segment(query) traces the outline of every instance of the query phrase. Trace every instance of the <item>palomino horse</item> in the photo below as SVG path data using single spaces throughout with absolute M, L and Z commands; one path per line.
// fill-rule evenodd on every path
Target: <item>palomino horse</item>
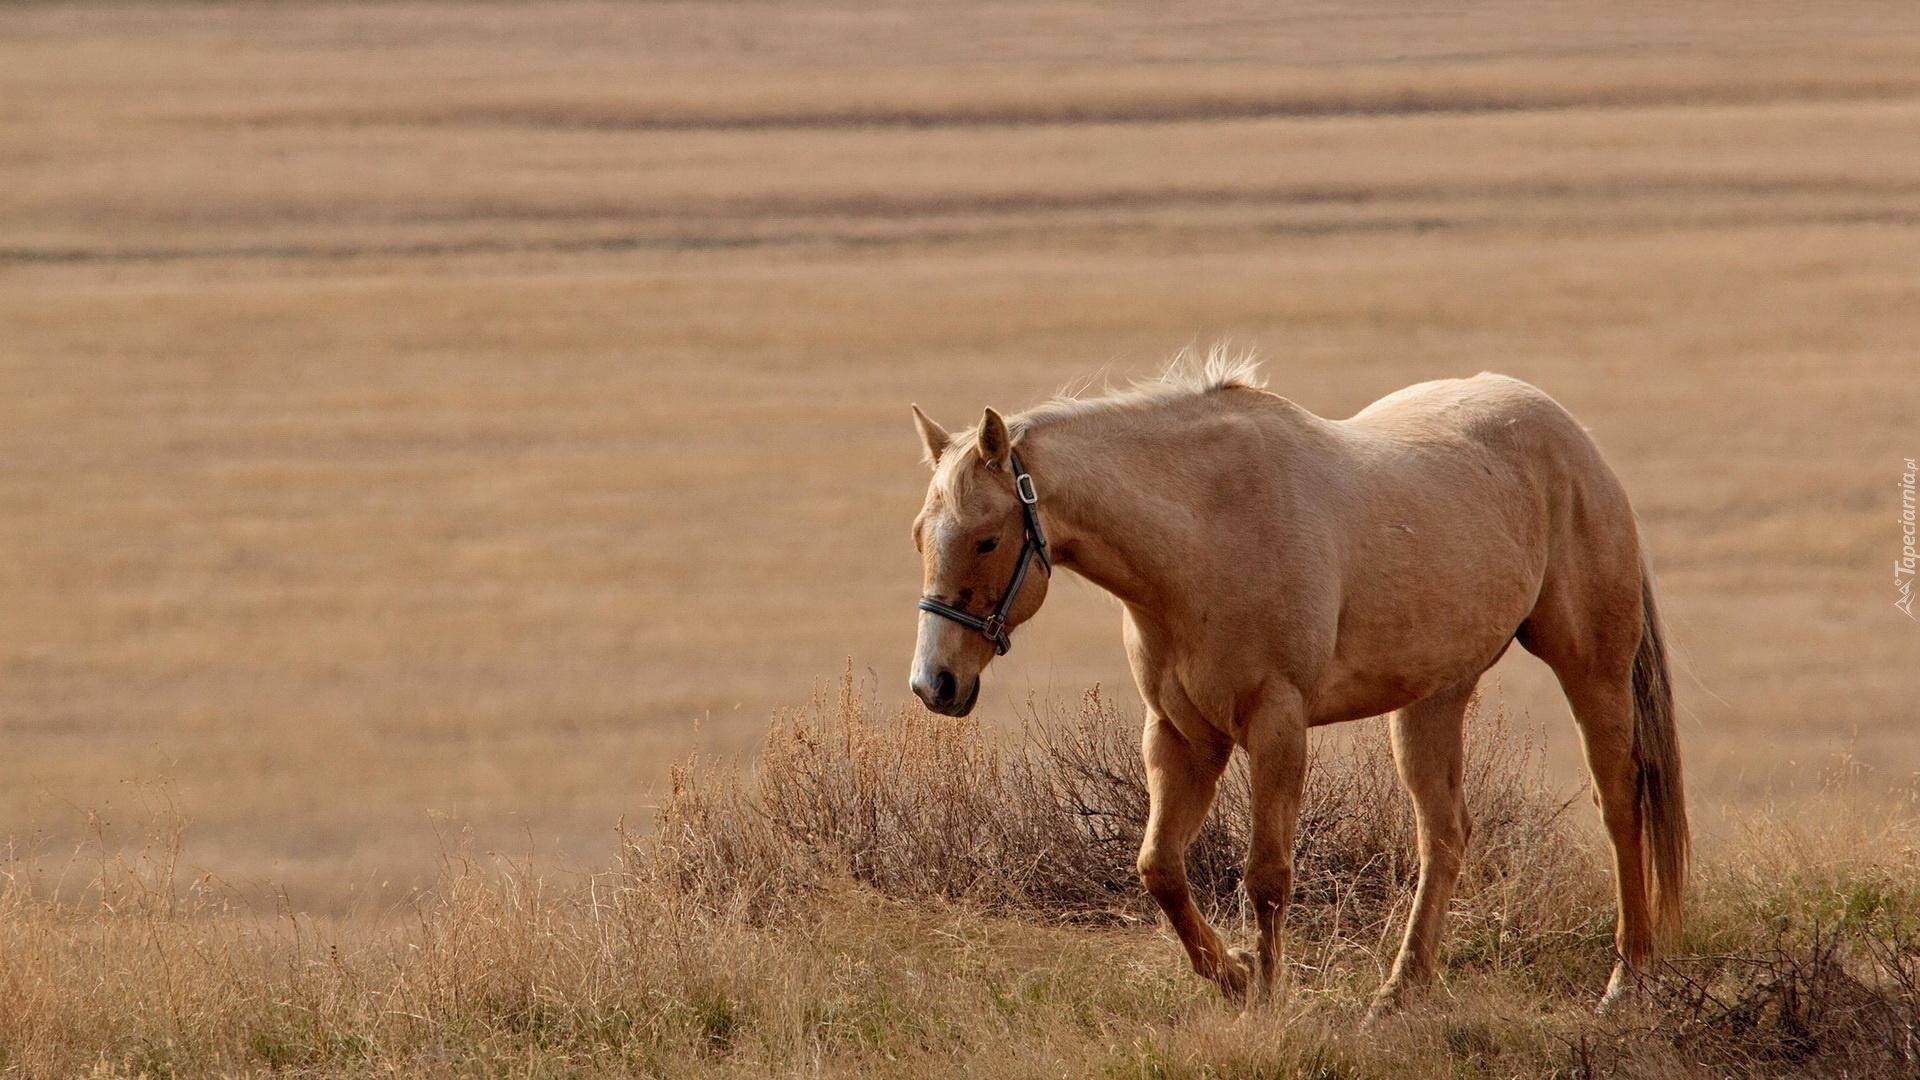
M 1478 679 L 1515 640 L 1552 667 L 1573 710 L 1612 850 L 1618 902 L 1617 959 L 1602 1007 L 1619 999 L 1679 922 L 1690 847 L 1665 650 L 1633 515 L 1622 486 L 1582 427 L 1542 390 L 1500 375 L 1419 384 L 1386 397 L 1346 421 L 1328 421 L 1258 387 L 1251 364 L 1213 356 L 1196 372 L 1121 394 L 1053 402 L 1007 420 L 989 408 L 978 429 L 955 436 L 913 409 L 934 476 L 912 534 L 924 560 L 924 594 L 911 687 L 930 709 L 954 716 L 971 711 L 983 669 L 1044 602 L 1052 565 L 1073 570 L 1123 601 L 1123 640 L 1146 707 L 1143 746 L 1151 804 L 1137 869 L 1200 973 L 1233 998 L 1270 995 L 1278 969 L 1309 728 L 1391 712 L 1395 764 L 1415 807 L 1421 873 L 1403 944 L 1374 1008 L 1389 1009 L 1431 979 L 1443 921 L 1471 831 L 1463 791 L 1463 712 Z M 1190 898 L 1184 860 L 1235 745 L 1248 753 L 1253 819 L 1244 880 L 1257 921 L 1257 951 L 1227 950 Z

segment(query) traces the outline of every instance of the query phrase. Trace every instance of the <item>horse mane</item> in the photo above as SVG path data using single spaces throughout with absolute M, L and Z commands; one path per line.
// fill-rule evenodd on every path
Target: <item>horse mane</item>
M 1253 351 L 1215 343 L 1202 352 L 1187 346 L 1177 351 L 1158 377 L 1135 380 L 1123 388 L 1102 387 L 1098 393 L 1091 392 L 1093 379 L 1062 391 L 1044 403 L 1006 418 L 1015 446 L 1026 432 L 1095 415 L 1126 411 L 1140 411 L 1233 389 L 1264 390 L 1265 380 L 1259 370 L 1260 361 Z M 958 500 L 960 483 L 967 471 L 961 465 L 977 444 L 978 427 L 955 434 L 935 471 L 935 483 L 945 498 Z
M 1259 360 L 1251 350 L 1233 349 L 1223 344 L 1213 344 L 1203 354 L 1189 347 L 1178 350 L 1158 377 L 1136 380 L 1122 389 L 1103 388 L 1099 394 L 1088 394 L 1089 385 L 1063 391 L 1044 403 L 1008 419 L 1009 428 L 1016 440 L 1025 430 L 1094 413 L 1156 405 L 1179 399 L 1203 396 L 1226 389 L 1264 389 L 1265 381 L 1259 372 Z

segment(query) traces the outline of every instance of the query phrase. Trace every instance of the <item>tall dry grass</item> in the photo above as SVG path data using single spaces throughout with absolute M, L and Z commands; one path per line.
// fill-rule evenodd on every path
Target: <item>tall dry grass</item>
M 1911 814 L 1878 831 L 1835 820 L 1818 829 L 1766 822 L 1749 841 L 1704 859 L 1690 950 L 1649 982 L 1643 1008 L 1600 1020 L 1590 1010 L 1611 959 L 1605 877 L 1522 731 L 1491 709 L 1475 717 L 1470 791 L 1482 827 L 1449 932 L 1447 973 L 1429 1001 L 1363 1037 L 1353 1030 L 1386 961 L 1411 874 L 1406 815 L 1376 735 L 1314 758 L 1290 945 L 1293 991 L 1282 1004 L 1240 1018 L 1191 975 L 1129 882 L 1142 796 L 1128 718 L 1095 692 L 1065 710 L 1035 707 L 1025 730 L 1003 737 L 967 723 L 875 708 L 850 678 L 769 726 L 766 751 L 752 771 L 689 762 L 656 830 L 626 838 L 614 867 L 574 875 L 466 850 L 447 853 L 438 882 L 385 920 L 327 924 L 290 910 L 266 917 L 231 903 L 220 882 L 186 872 L 176 833 L 163 829 L 141 853 L 104 856 L 70 888 L 45 886 L 19 867 L 0 886 L 0 1068 L 21 1075 L 558 1075 L 1405 1076 L 1409 1075 L 1884 1076 L 1911 1074 L 1920 1019 L 1920 898 Z M 1235 781 L 1195 852 L 1196 880 L 1231 933 L 1244 933 L 1233 866 L 1244 829 L 1244 781 Z

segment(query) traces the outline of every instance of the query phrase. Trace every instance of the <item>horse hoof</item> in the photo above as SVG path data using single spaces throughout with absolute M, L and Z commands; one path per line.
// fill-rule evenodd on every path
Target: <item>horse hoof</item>
M 1607 987 L 1596 1007 L 1596 1014 L 1602 1016 L 1613 1015 L 1637 1002 L 1640 997 L 1640 982 L 1623 968 L 1617 966 L 1610 979 Z
M 1224 996 L 1231 1002 L 1244 1005 L 1249 1001 L 1249 992 L 1255 983 L 1258 970 L 1256 958 L 1245 949 L 1235 947 L 1228 950 L 1225 964 L 1221 964 L 1216 980 Z
M 1623 983 L 1610 986 L 1600 999 L 1595 1008 L 1596 1015 L 1604 1017 L 1615 1015 L 1629 1007 L 1636 1001 L 1637 995 L 1631 984 Z
M 1260 969 L 1257 956 L 1246 948 L 1232 947 L 1227 953 L 1230 964 L 1236 970 L 1235 981 L 1241 988 L 1233 997 L 1246 1009 L 1251 1009 L 1262 997 L 1260 986 Z
M 1406 986 L 1390 983 L 1379 990 L 1375 995 L 1362 1022 L 1362 1029 L 1371 1029 L 1381 1022 L 1402 1012 L 1406 1006 L 1409 994 Z

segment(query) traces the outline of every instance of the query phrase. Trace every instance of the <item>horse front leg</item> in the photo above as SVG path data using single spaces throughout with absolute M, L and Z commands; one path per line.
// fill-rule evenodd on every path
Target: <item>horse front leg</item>
M 1243 965 L 1227 954 L 1220 939 L 1193 902 L 1186 873 L 1186 853 L 1199 830 L 1212 803 L 1232 747 L 1225 737 L 1204 743 L 1188 738 L 1167 720 L 1150 712 L 1143 733 L 1143 750 L 1150 807 L 1137 865 L 1143 884 L 1165 914 L 1184 947 L 1196 973 L 1215 982 L 1230 999 L 1239 1000 L 1246 992 L 1249 973 Z
M 1477 680 L 1471 679 L 1398 711 L 1391 720 L 1392 751 L 1401 782 L 1413 801 L 1420 867 L 1415 897 L 1401 946 L 1390 975 L 1369 1009 L 1369 1021 L 1392 1012 L 1433 979 L 1446 916 L 1472 829 L 1464 793 L 1464 715 Z
M 1306 722 L 1299 698 L 1289 692 L 1285 699 L 1263 708 L 1248 719 L 1245 730 L 1250 772 L 1251 834 L 1244 880 L 1256 919 L 1258 936 L 1254 967 L 1256 1001 L 1272 998 L 1284 951 L 1283 923 L 1293 886 L 1293 853 L 1306 767 Z

